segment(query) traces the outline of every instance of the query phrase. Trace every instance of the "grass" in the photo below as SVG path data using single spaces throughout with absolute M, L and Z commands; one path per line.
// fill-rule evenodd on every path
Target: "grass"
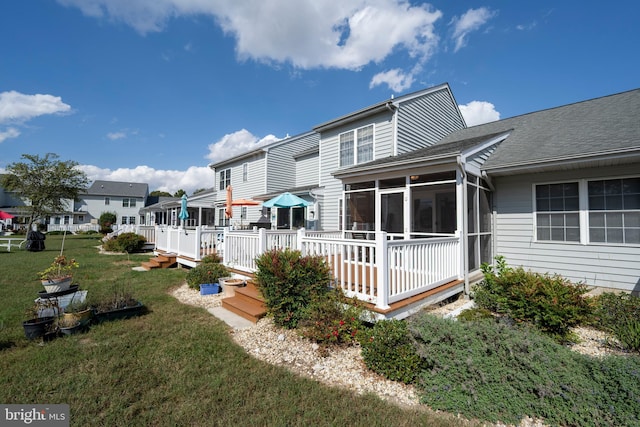
M 125 283 L 149 309 L 149 313 L 141 317 L 96 325 L 87 333 L 58 339 L 45 343 L 26 341 L 22 328 L 25 312 L 42 288 L 35 273 L 48 265 L 60 251 L 63 236 L 48 236 L 44 252 L 0 252 L 0 289 L 3 301 L 0 308 L 0 402 L 5 404 L 68 403 L 71 409 L 71 425 L 161 426 L 166 425 L 184 425 L 199 426 L 224 425 L 263 426 L 269 425 L 382 426 L 450 426 L 463 424 L 451 416 L 420 410 L 403 409 L 385 402 L 372 395 L 360 396 L 299 377 L 282 368 L 263 363 L 251 357 L 230 338 L 227 326 L 203 309 L 181 304 L 166 292 L 184 282 L 185 270 L 175 269 L 135 272 L 130 268 L 148 259 L 149 255 L 100 255 L 95 247 L 101 243 L 98 238 L 90 236 L 66 236 L 64 253 L 79 261 L 80 267 L 74 274 L 75 281 L 92 296 L 108 293 L 114 284 Z

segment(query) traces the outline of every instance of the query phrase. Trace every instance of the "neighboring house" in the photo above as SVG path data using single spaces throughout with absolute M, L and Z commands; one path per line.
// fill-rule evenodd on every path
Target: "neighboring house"
M 147 200 L 147 204 L 144 208 L 140 209 L 140 213 L 145 219 L 145 224 L 150 225 L 165 225 L 178 226 L 182 225 L 179 217 L 179 213 L 181 206 L 181 197 L 167 197 L 149 196 Z M 189 214 L 188 219 L 184 222 L 184 226 L 192 227 L 201 225 L 206 226 L 215 226 L 215 200 L 217 192 L 212 188 L 197 193 L 188 197 L 188 206 L 187 210 Z
M 215 202 L 216 210 L 216 226 L 233 225 L 247 225 L 261 223 L 272 223 L 274 228 L 304 227 L 313 208 L 305 208 L 291 210 L 276 209 L 272 212 L 259 206 L 234 206 L 232 219 L 227 219 L 225 214 L 227 187 L 231 186 L 233 199 L 244 199 L 267 200 L 270 196 L 289 191 L 313 203 L 313 190 L 318 188 L 317 161 L 317 151 L 319 136 L 316 132 L 308 132 L 272 143 L 210 165 L 216 176 L 215 189 L 217 193 Z
M 146 205 L 149 193 L 148 184 L 140 183 L 96 180 L 85 192 L 80 194 L 79 198 L 74 204 L 72 224 L 97 224 L 102 213 L 109 212 L 116 214 L 118 225 L 139 225 L 145 223 L 145 217 L 139 214 L 140 209 Z M 69 213 L 51 217 L 50 224 L 56 224 L 65 218 Z

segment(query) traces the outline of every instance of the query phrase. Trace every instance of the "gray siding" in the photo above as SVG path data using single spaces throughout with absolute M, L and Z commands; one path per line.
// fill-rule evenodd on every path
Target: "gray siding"
M 295 185 L 297 187 L 302 187 L 306 186 L 317 185 L 319 181 L 319 155 L 317 154 L 307 155 L 296 159 L 295 174 L 296 178 Z
M 532 184 L 544 183 L 576 179 L 603 178 L 612 178 L 637 174 L 640 169 L 639 164 L 610 168 L 588 169 L 531 175 L 498 178 L 493 181 L 496 186 L 495 199 L 495 254 L 504 255 L 508 263 L 515 266 L 521 265 L 525 268 L 535 271 L 561 274 L 573 281 L 582 281 L 591 286 L 632 291 L 640 291 L 640 247 L 627 245 L 587 244 L 552 242 L 535 242 Z
M 293 156 L 298 153 L 317 145 L 319 142 L 319 134 L 315 132 L 291 138 L 285 143 L 279 144 L 269 149 L 267 156 L 267 192 L 271 192 L 284 191 L 295 186 L 296 180 L 296 162 Z
M 444 89 L 416 98 L 401 102 L 397 113 L 398 129 L 397 154 L 401 154 L 434 144 L 453 131 L 464 128 L 464 124 L 458 112 L 457 107 L 448 90 Z
M 466 161 L 467 165 L 477 168 L 481 168 L 481 167 L 495 150 L 497 149 L 497 144 L 494 144 L 489 147 L 476 153 L 471 156 L 467 157 Z

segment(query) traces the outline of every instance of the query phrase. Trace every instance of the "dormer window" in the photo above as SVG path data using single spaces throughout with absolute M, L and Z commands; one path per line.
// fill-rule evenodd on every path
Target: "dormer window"
M 340 167 L 364 163 L 373 160 L 373 134 L 374 126 L 373 124 L 340 134 Z

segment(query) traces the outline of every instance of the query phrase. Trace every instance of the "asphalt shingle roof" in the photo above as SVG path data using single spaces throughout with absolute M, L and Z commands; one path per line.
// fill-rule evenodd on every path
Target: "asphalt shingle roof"
M 144 198 L 148 192 L 148 184 L 144 183 L 136 183 L 112 181 L 96 180 L 87 190 L 86 195 L 105 196 L 112 196 L 135 197 Z

